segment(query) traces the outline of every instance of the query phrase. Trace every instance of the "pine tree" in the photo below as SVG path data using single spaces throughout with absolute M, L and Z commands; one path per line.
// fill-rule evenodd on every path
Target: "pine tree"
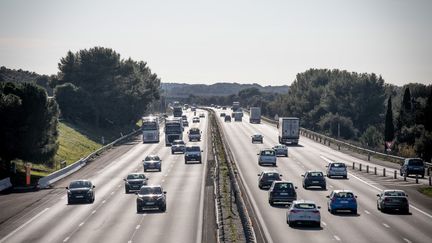
M 387 109 L 385 121 L 385 133 L 384 131 L 385 137 L 385 141 L 393 141 L 395 134 L 393 121 L 392 102 L 391 97 L 389 97 L 387 107 Z

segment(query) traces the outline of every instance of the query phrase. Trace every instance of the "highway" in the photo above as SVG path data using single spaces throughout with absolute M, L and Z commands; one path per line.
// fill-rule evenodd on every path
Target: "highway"
M 140 137 L 123 155 L 111 158 L 105 158 L 105 164 L 98 166 L 88 165 L 75 174 L 56 184 L 55 195 L 50 197 L 50 201 L 41 206 L 37 204 L 38 210 L 31 214 L 25 215 L 14 225 L 0 236 L 0 242 L 129 242 L 201 242 L 204 200 L 203 195 L 207 156 L 207 142 L 208 114 L 198 123 L 192 123 L 193 113 L 188 112 L 189 127 L 185 128 L 183 135 L 185 141 L 188 145 L 197 144 L 204 148 L 202 164 L 185 164 L 183 154 L 172 155 L 170 148 L 165 146 L 163 128 L 161 127 L 161 141 L 157 144 L 143 144 Z M 167 193 L 167 209 L 166 213 L 147 211 L 143 213 L 136 213 L 136 194 L 125 194 L 123 178 L 130 172 L 143 171 L 142 160 L 149 154 L 158 154 L 162 160 L 162 172 L 149 172 L 144 173 L 149 177 L 149 184 L 161 184 Z M 71 179 L 80 179 L 80 175 L 84 179 L 90 179 L 96 186 L 96 201 L 92 204 L 80 204 L 68 205 L 65 187 Z M 187 133 L 190 127 L 199 127 L 203 132 L 201 142 L 188 142 Z
M 430 209 L 419 206 L 411 199 L 411 215 L 389 214 L 378 211 L 376 205 L 376 195 L 380 190 L 394 188 L 396 182 L 383 183 L 356 171 L 349 171 L 348 179 L 327 179 L 327 191 L 321 190 L 307 190 L 302 188 L 302 174 L 308 170 L 320 170 L 324 172 L 326 163 L 331 160 L 337 160 L 346 162 L 348 166 L 358 159 L 331 149 L 302 136 L 298 146 L 289 146 L 289 158 L 277 157 L 277 167 L 269 167 L 259 166 L 257 162 L 259 149 L 274 147 L 278 142 L 277 128 L 272 125 L 264 123 L 258 124 L 250 124 L 248 114 L 244 115 L 242 122 L 224 122 L 219 115 L 222 111 L 229 114 L 232 112 L 217 110 L 217 116 L 220 121 L 229 146 L 232 152 L 242 180 L 264 234 L 268 242 L 391 242 L 432 242 L 432 214 Z M 321 228 L 290 228 L 286 222 L 286 207 L 269 205 L 267 191 L 258 188 L 258 178 L 257 174 L 265 170 L 276 170 L 283 175 L 283 179 L 291 181 L 298 187 L 297 192 L 298 199 L 314 200 L 321 208 Z M 332 215 L 327 210 L 327 197 L 333 189 L 351 189 L 358 197 L 358 215 L 350 215 L 346 214 Z M 262 134 L 264 138 L 264 144 L 251 144 L 251 135 L 256 133 Z

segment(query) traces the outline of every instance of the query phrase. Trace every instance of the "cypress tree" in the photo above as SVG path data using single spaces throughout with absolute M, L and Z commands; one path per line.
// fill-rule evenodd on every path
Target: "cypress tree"
M 394 130 L 393 117 L 392 106 L 392 102 L 391 97 L 389 97 L 387 107 L 387 109 L 385 121 L 385 133 L 384 131 L 385 137 L 385 141 L 393 141 L 395 134 Z

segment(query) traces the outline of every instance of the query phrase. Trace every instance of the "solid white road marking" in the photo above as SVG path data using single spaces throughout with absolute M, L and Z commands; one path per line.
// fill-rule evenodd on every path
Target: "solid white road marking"
M 337 241 L 341 241 L 341 239 L 336 235 L 334 235 L 334 237 Z
M 362 182 L 367 185 L 368 185 L 373 188 L 381 192 L 383 190 L 362 179 L 356 176 L 351 173 L 347 173 L 351 176 Z M 410 203 L 410 207 L 414 209 L 424 215 L 432 219 L 432 215 L 416 207 L 411 204 Z M 331 162 L 331 160 L 321 155 L 320 157 L 326 161 L 329 162 Z
M 81 222 L 83 223 L 80 223 L 78 227 L 79 227 L 83 226 L 85 222 Z
M 403 238 L 404 241 L 408 243 L 413 243 L 411 241 L 405 238 Z
M 1 238 L 0 243 L 2 243 L 4 242 L 10 237 L 18 231 L 25 227 L 25 226 L 29 224 L 44 213 L 48 210 L 49 210 L 49 208 L 45 208 L 45 209 L 37 214 L 32 218 L 13 231 L 6 236 L 2 239 Z
M 103 204 L 107 201 L 105 200 L 103 200 L 102 203 Z
M 136 227 L 137 231 L 140 227 L 140 225 L 137 225 Z
M 91 214 L 95 214 L 96 212 L 96 210 L 93 210 Z
M 384 223 L 383 222 L 383 226 L 387 228 L 391 228 L 390 227 L 388 224 Z
M 369 211 L 365 210 L 363 211 L 367 214 L 371 214 Z
M 325 227 L 327 224 L 323 221 L 322 222 L 322 223 Z
M 111 194 L 112 195 L 116 192 L 112 191 Z
M 69 239 L 69 237 L 66 237 L 63 241 L 63 242 L 67 242 Z

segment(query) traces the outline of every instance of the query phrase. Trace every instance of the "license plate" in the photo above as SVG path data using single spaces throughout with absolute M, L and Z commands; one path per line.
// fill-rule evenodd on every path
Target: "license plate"
M 280 193 L 280 195 L 284 196 L 288 195 L 288 193 Z
M 146 202 L 146 205 L 154 205 L 156 203 L 152 202 Z
M 315 184 L 320 182 L 318 181 L 312 181 L 312 183 L 316 183 Z
M 344 204 L 348 203 L 348 201 L 340 201 L 340 203 Z
M 84 198 L 84 196 L 82 195 L 78 195 L 74 197 L 78 198 Z

